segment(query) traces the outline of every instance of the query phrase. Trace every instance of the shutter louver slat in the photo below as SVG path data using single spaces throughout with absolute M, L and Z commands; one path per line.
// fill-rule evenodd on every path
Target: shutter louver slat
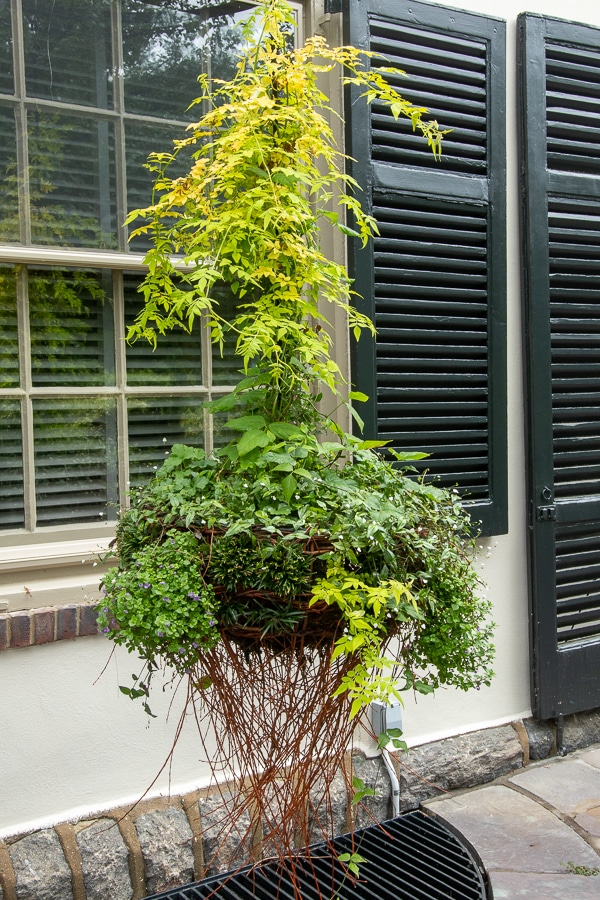
M 430 456 L 416 467 L 447 486 L 459 488 L 483 534 L 506 532 L 505 305 L 505 120 L 504 116 L 505 22 L 491 17 L 405 0 L 386 2 L 347 0 L 348 41 L 385 58 L 371 60 L 371 67 L 385 66 L 385 75 L 407 100 L 428 109 L 428 116 L 449 132 L 444 136 L 442 157 L 438 160 L 408 121 L 396 120 L 379 101 L 362 111 L 358 111 L 357 92 L 349 88 L 348 109 L 352 110 L 346 133 L 351 172 L 365 191 L 380 232 L 369 249 L 360 251 L 349 242 L 349 254 L 357 292 L 364 296 L 377 331 L 375 352 L 362 340 L 354 350 L 355 385 L 371 398 L 364 408 L 367 436 L 390 440 L 394 449 L 429 452 Z M 389 73 L 394 66 L 409 75 Z
M 396 65 L 412 77 L 414 83 L 409 83 L 401 76 L 390 76 L 391 82 L 413 103 L 427 107 L 432 118 L 437 119 L 443 129 L 452 129 L 444 141 L 444 171 L 485 173 L 487 167 L 486 92 L 486 47 L 484 42 L 464 39 L 460 41 L 450 34 L 446 37 L 429 30 L 395 26 L 372 18 L 370 50 L 385 57 L 387 65 Z M 410 123 L 396 119 L 380 104 L 374 102 L 372 110 L 372 159 L 422 167 L 434 166 L 429 148 L 412 131 Z
M 600 109 L 600 54 L 586 47 L 585 51 L 575 48 L 555 47 L 548 41 L 546 49 L 547 135 L 547 160 L 549 169 L 566 172 L 572 171 L 596 174 L 600 172 L 600 126 L 598 116 Z
M 596 522 L 585 525 L 558 528 L 556 546 L 557 588 L 557 634 L 559 645 L 563 646 L 584 639 L 600 636 L 600 537 Z
M 432 203 L 413 198 L 396 201 L 376 197 L 375 209 L 381 235 L 374 240 L 376 326 L 378 331 L 377 354 L 377 383 L 379 434 L 402 450 L 418 450 L 433 454 L 419 466 L 452 487 L 459 479 L 462 490 L 472 496 L 480 495 L 482 481 L 488 474 L 487 427 L 488 405 L 487 364 L 487 309 L 483 303 L 468 304 L 462 291 L 459 304 L 450 303 L 445 290 L 449 280 L 458 287 L 480 283 L 485 294 L 486 280 L 486 209 L 466 208 L 466 227 L 461 230 L 455 204 Z M 416 280 L 427 289 L 417 305 L 402 296 Z M 410 220 L 410 232 L 401 217 L 405 209 Z M 387 294 L 390 282 L 394 289 L 392 298 Z M 478 429 L 473 428 L 472 417 L 478 418 Z M 482 360 L 474 368 L 473 360 Z M 433 219 L 435 228 L 428 227 Z
M 600 445 L 600 311 L 600 269 L 598 265 L 598 243 L 600 239 L 600 205 L 571 199 L 553 198 L 549 202 L 550 317 L 552 360 L 552 391 L 555 491 L 558 498 L 585 496 L 599 492 L 600 465 L 596 451 Z M 585 231 L 579 230 L 582 219 L 587 223 Z M 565 302 L 571 296 L 576 302 Z

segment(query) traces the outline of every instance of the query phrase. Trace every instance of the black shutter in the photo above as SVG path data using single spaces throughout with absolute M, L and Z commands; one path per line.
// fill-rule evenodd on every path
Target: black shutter
M 504 107 L 505 61 L 505 24 L 500 20 L 408 0 L 348 0 L 345 17 L 347 42 L 386 56 L 381 65 L 401 68 L 411 77 L 389 76 L 404 97 L 426 108 L 442 129 L 453 129 L 444 139 L 442 159 L 436 162 L 422 137 L 413 133 L 409 120 L 397 121 L 378 103 L 367 108 L 354 89 L 348 90 L 346 112 L 348 153 L 353 157 L 352 173 L 364 190 L 362 199 L 378 221 L 380 234 L 367 250 L 349 247 L 351 273 L 363 298 L 358 305 L 371 316 L 378 330 L 376 345 L 363 336 L 356 347 L 353 374 L 355 386 L 370 396 L 365 418 L 367 436 L 390 440 L 396 449 L 429 452 L 421 467 L 448 487 L 457 486 L 484 534 L 507 531 L 506 388 L 505 120 Z
M 542 719 L 600 706 L 600 367 L 600 29 L 526 13 L 519 18 L 519 28 L 524 259 L 524 312 L 527 370 L 528 473 L 530 505 L 532 638 L 533 646 L 533 709 Z

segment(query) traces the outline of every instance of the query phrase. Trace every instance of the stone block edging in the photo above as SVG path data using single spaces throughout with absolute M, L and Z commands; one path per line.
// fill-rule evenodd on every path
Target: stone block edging
M 114 809 L 90 818 L 16 836 L 0 843 L 0 900 L 99 900 L 140 900 L 148 894 L 162 891 L 201 877 L 215 844 L 213 817 L 221 795 L 203 788 L 182 796 L 144 800 L 132 809 Z M 476 786 L 502 778 L 534 761 L 557 755 L 556 726 L 530 719 L 457 736 L 412 748 L 408 753 L 393 757 L 401 788 L 401 812 L 416 808 L 425 800 L 441 797 L 445 792 Z M 377 793 L 357 816 L 357 826 L 391 816 L 391 789 L 388 775 L 380 757 L 369 758 L 356 750 L 345 764 Z M 564 718 L 563 733 L 573 751 L 599 741 L 600 710 Z M 345 781 L 341 776 L 332 796 L 336 834 L 347 830 L 351 812 L 345 792 Z M 215 871 L 228 868 L 226 859 L 218 856 Z

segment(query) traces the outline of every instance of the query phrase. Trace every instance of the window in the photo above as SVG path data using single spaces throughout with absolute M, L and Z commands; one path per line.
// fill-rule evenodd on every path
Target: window
M 142 236 L 130 241 L 122 224 L 128 211 L 151 202 L 152 174 L 143 166 L 150 151 L 170 149 L 172 140 L 181 136 L 198 108 L 186 109 L 198 93 L 197 76 L 201 70 L 216 78 L 231 77 L 243 36 L 234 25 L 253 8 L 250 2 L 95 0 L 0 0 L 0 323 L 0 611 L 83 598 L 81 561 L 109 541 L 119 505 L 126 501 L 128 489 L 150 477 L 175 441 L 211 448 L 226 440 L 218 418 L 205 415 L 201 403 L 231 389 L 238 376 L 230 344 L 222 357 L 211 348 L 208 332 L 199 325 L 193 334 L 174 333 L 164 338 L 153 353 L 149 345 L 125 343 L 126 324 L 132 322 L 142 301 L 136 290 L 143 276 L 146 241 Z M 218 299 L 226 315 L 231 301 L 226 292 Z
M 128 210 L 149 203 L 152 175 L 143 167 L 150 150 L 167 150 L 196 113 L 186 107 L 197 94 L 197 75 L 201 69 L 219 78 L 231 75 L 242 34 L 231 26 L 249 10 L 249 3 L 227 4 L 227 14 L 217 5 L 184 0 L 176 5 L 123 0 L 22 0 L 0 11 L 0 174 L 3 202 L 0 212 L 0 530 L 32 533 L 44 527 L 78 527 L 113 519 L 131 484 L 141 483 L 158 466 L 173 442 L 181 441 L 211 447 L 219 438 L 218 429 L 204 416 L 200 404 L 213 393 L 228 389 L 237 378 L 231 354 L 215 358 L 203 329 L 166 336 L 154 353 L 149 346 L 124 344 L 125 325 L 133 320 L 141 302 L 136 289 L 142 276 L 145 239 L 138 237 L 129 244 L 122 223 Z

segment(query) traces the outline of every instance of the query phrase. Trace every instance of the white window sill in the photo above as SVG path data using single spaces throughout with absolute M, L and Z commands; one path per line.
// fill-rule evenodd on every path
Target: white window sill
M 107 555 L 112 535 L 101 538 L 97 537 L 75 540 L 59 540 L 51 542 L 0 548 L 0 612 L 11 612 L 99 599 L 99 581 L 104 571 L 114 562 L 114 558 L 102 562 L 102 557 Z

